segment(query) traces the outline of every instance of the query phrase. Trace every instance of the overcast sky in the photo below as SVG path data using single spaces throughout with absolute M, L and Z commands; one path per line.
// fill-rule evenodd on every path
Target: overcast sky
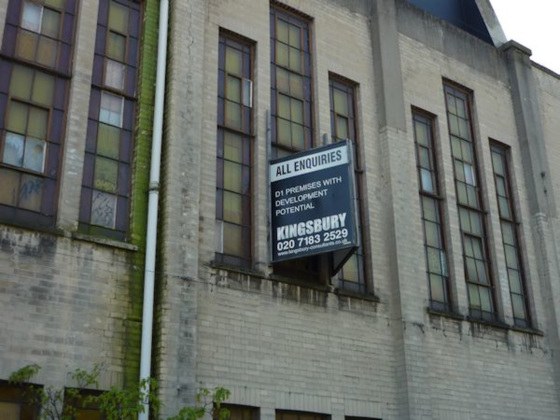
M 560 27 L 559 23 L 560 13 L 560 0 L 490 0 L 508 40 L 512 39 L 532 50 L 532 60 L 560 74 L 560 52 L 557 45 L 560 40 Z

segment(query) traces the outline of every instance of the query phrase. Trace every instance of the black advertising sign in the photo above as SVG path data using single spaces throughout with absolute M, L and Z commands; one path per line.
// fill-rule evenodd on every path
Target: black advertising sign
M 358 246 L 357 223 L 354 195 L 355 188 L 354 183 L 353 155 L 351 142 L 344 141 L 274 160 L 270 164 L 271 200 L 271 255 L 274 262 L 306 257 L 312 255 L 332 252 L 343 249 L 353 249 Z

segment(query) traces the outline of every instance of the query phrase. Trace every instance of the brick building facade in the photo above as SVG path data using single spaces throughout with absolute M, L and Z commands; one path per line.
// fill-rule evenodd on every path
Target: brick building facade
M 170 3 L 164 133 L 153 339 L 153 374 L 158 380 L 166 415 L 193 401 L 198 388 L 222 386 L 231 390 L 231 412 L 264 420 L 347 419 L 557 419 L 560 414 L 560 319 L 555 307 L 560 303 L 559 226 L 557 211 L 560 184 L 557 112 L 560 108 L 560 76 L 531 61 L 529 49 L 505 39 L 488 1 L 453 2 L 456 14 L 439 16 L 421 0 L 287 0 L 280 2 L 237 0 L 177 0 Z M 38 383 L 72 387 L 65 373 L 103 361 L 102 388 L 134 381 L 138 374 L 141 301 L 158 10 L 157 1 L 0 0 L 1 64 L 6 76 L 0 85 L 1 144 L 0 187 L 1 246 L 0 255 L 0 379 L 27 362 L 43 365 Z M 348 137 L 356 147 L 361 239 L 359 251 L 333 279 L 325 272 L 326 256 L 273 265 L 269 262 L 267 169 L 269 157 L 282 156 Z M 45 104 L 11 80 L 31 72 L 53 78 L 66 97 Z M 39 140 L 30 118 L 16 117 L 23 110 L 48 113 L 48 134 Z M 30 178 L 54 187 L 31 201 L 20 193 Z M 31 51 L 33 43 L 50 42 L 57 51 L 54 58 Z M 26 147 L 43 145 L 39 167 Z M 51 28 L 60 16 L 58 33 Z

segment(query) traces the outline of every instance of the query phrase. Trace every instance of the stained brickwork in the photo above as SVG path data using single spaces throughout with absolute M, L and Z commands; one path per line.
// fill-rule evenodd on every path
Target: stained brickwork
M 350 296 L 330 285 L 296 279 L 277 279 L 268 261 L 267 117 L 271 104 L 270 3 L 266 0 L 179 0 L 171 2 L 158 252 L 153 375 L 158 379 L 165 416 L 192 402 L 199 388 L 221 386 L 233 391 L 229 403 L 258 407 L 261 420 L 274 420 L 276 409 L 320 413 L 341 420 L 348 416 L 376 419 L 557 419 L 560 415 L 559 265 L 558 254 L 560 227 L 556 210 L 560 193 L 560 147 L 556 141 L 560 106 L 560 77 L 530 62 L 528 51 L 514 43 L 497 48 L 399 0 L 286 0 L 273 6 L 310 18 L 314 144 L 318 146 L 331 131 L 329 77 L 334 74 L 356 84 L 358 141 L 363 171 L 364 237 L 367 244 L 367 294 Z M 57 226 L 47 233 L 0 225 L 0 380 L 27 362 L 44 366 L 37 383 L 70 386 L 66 372 L 104 362 L 101 387 L 134 382 L 137 375 L 146 212 L 159 1 L 145 0 L 138 94 L 130 242 L 122 243 L 76 234 L 98 1 L 81 1 L 72 79 Z M 219 31 L 223 30 L 254 42 L 254 50 L 253 261 L 251 269 L 220 266 L 214 262 Z M 472 91 L 473 138 L 477 146 L 498 322 L 490 323 L 468 319 L 468 295 L 443 87 L 444 79 Z M 415 107 L 434 115 L 435 150 L 440 164 L 443 218 L 448 253 L 452 311 L 446 314 L 430 312 L 411 109 Z M 510 166 L 531 318 L 531 329 L 514 328 L 489 141 L 496 140 L 511 148 Z M 0 0 L 0 30 L 4 24 L 7 0 Z
M 166 180 L 164 266 L 160 305 L 159 375 L 166 381 L 165 398 L 174 406 L 192 400 L 193 387 L 225 386 L 233 391 L 231 402 L 259 407 L 261 419 L 272 420 L 277 409 L 326 413 L 339 420 L 346 416 L 392 419 L 556 418 L 560 410 L 557 392 L 554 328 L 545 307 L 555 304 L 543 291 L 535 241 L 541 237 L 531 212 L 507 61 L 500 50 L 398 0 L 372 4 L 356 1 L 286 1 L 282 3 L 312 19 L 314 142 L 320 145 L 323 133 L 330 133 L 328 77 L 331 72 L 357 83 L 360 143 L 364 157 L 367 223 L 364 230 L 372 253 L 366 258 L 373 274 L 368 283 L 376 298 L 346 297 L 319 286 L 273 281 L 268 260 L 266 186 L 267 135 L 266 116 L 271 104 L 269 2 L 212 1 L 203 6 L 197 2 L 182 2 L 174 7 L 168 98 Z M 221 28 L 255 42 L 255 108 L 254 271 L 245 272 L 213 266 L 214 238 L 218 35 Z M 478 145 L 485 204 L 488 211 L 492 268 L 500 325 L 487 325 L 466 320 L 468 306 L 450 149 L 443 91 L 444 78 L 465 86 L 474 92 L 474 137 Z M 437 153 L 442 162 L 441 174 L 455 318 L 427 313 L 428 295 L 411 116 L 412 105 L 436 115 Z M 513 181 L 525 252 L 522 257 L 527 273 L 535 331 L 524 332 L 511 329 L 513 321 L 488 140 L 495 139 L 511 147 Z M 548 74 L 536 78 L 550 84 Z
M 103 365 L 99 384 L 102 389 L 137 382 L 140 353 L 141 312 L 147 187 L 147 169 L 149 165 L 157 31 L 158 1 L 143 1 L 144 9 L 141 55 L 143 63 L 138 90 L 140 112 L 136 123 L 134 193 L 130 241 L 121 243 L 77 233 L 77 225 L 82 177 L 97 18 L 99 6 L 98 0 L 80 2 L 74 46 L 74 54 L 64 148 L 61 154 L 62 164 L 57 224 L 51 229 L 39 232 L 4 225 L 0 227 L 0 350 L 0 380 L 5 380 L 12 372 L 26 364 L 36 363 L 43 367 L 35 382 L 56 387 L 74 386 L 67 374 L 78 368 L 89 370 L 97 363 Z M 0 0 L 0 29 L 2 34 L 8 0 Z

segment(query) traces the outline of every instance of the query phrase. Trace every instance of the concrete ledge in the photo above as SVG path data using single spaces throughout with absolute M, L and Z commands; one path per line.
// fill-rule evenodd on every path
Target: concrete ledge
M 110 239 L 103 238 L 75 232 L 71 234 L 72 239 L 80 240 L 106 246 L 135 252 L 138 251 L 138 247 L 134 245 Z
M 533 55 L 532 54 L 532 51 L 527 47 L 513 40 L 510 40 L 499 47 L 499 49 L 505 52 L 512 49 L 516 50 L 529 56 Z

